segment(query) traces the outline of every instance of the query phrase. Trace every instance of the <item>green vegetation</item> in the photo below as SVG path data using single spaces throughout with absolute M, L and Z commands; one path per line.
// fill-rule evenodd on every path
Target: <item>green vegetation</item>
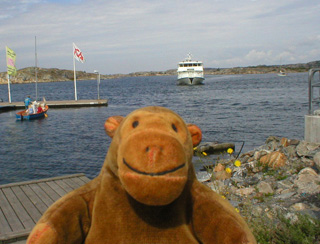
M 252 218 L 248 223 L 252 230 L 259 244 L 311 244 L 320 243 L 320 220 L 315 220 L 308 216 L 299 214 L 291 218 L 289 218 L 282 214 L 278 213 L 276 217 L 273 221 L 265 215 L 263 215 L 259 218 Z

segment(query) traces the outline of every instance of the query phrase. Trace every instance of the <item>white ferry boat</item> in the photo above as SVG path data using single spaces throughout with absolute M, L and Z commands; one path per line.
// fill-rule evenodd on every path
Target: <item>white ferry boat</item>
M 178 73 L 177 84 L 180 85 L 198 85 L 203 84 L 204 76 L 203 67 L 203 63 L 200 61 L 192 61 L 191 54 L 189 53 L 187 58 L 183 61 L 178 63 L 177 75 Z

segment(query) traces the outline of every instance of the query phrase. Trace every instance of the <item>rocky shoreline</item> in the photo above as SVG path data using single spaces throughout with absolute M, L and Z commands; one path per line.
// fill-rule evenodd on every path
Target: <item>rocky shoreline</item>
M 265 215 L 269 220 L 275 220 L 279 212 L 283 213 L 288 219 L 296 219 L 298 214 L 308 215 L 312 218 L 320 220 L 320 144 L 310 143 L 293 139 L 281 138 L 270 136 L 263 145 L 252 151 L 241 154 L 238 158 L 232 153 L 223 159 L 213 162 L 210 156 L 206 153 L 200 152 L 199 160 L 203 161 L 204 165 L 208 165 L 212 161 L 212 166 L 205 166 L 206 170 L 198 173 L 197 174 L 198 179 L 225 198 L 247 218 L 261 217 L 261 215 Z

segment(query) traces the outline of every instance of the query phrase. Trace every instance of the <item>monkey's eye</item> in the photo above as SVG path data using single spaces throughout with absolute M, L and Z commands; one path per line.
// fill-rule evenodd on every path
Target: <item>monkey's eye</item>
M 174 125 L 176 124 L 172 124 L 172 129 L 176 132 L 178 132 L 178 130 L 176 126 Z
M 132 123 L 132 127 L 135 128 L 139 125 L 139 121 L 135 121 Z

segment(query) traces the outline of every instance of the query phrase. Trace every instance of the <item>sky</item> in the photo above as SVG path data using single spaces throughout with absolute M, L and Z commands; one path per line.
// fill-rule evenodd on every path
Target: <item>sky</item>
M 17 54 L 16 65 L 17 69 L 35 66 L 35 36 L 37 40 L 37 59 L 38 67 L 45 68 L 73 69 L 73 42 L 80 48 L 85 58 L 85 63 L 76 62 L 76 70 L 90 72 L 96 70 L 103 74 L 112 74 L 148 71 L 163 71 L 177 68 L 177 63 L 185 59 L 188 53 L 192 54 L 193 59 L 203 61 L 205 68 L 223 68 L 265 65 L 303 63 L 320 60 L 320 0 L 314 0 L 170 0 L 29 0 L 0 0 L 0 51 L 0 72 L 6 71 L 6 45 Z

